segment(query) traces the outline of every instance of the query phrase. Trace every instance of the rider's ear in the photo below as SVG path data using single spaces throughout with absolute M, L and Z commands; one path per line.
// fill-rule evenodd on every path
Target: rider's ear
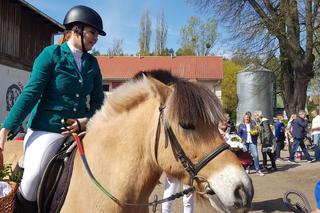
M 172 93 L 173 89 L 172 87 L 168 86 L 154 78 L 150 77 L 148 77 L 144 76 L 144 80 L 147 81 L 150 87 L 150 88 L 154 94 L 154 95 L 159 97 L 160 98 L 160 102 L 161 104 L 165 103 L 166 100 L 168 96 Z

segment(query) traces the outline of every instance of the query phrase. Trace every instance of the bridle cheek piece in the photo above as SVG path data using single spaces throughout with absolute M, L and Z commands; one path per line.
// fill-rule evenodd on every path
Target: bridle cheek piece
M 226 150 L 230 148 L 229 144 L 224 143 L 217 148 L 212 151 L 206 156 L 196 164 L 193 164 L 191 160 L 187 157 L 183 149 L 177 139 L 171 127 L 164 119 L 163 112 L 166 106 L 162 105 L 158 108 L 160 112 L 156 134 L 155 153 L 156 161 L 157 159 L 157 153 L 159 142 L 160 126 L 161 121 L 164 127 L 165 137 L 165 149 L 167 146 L 169 141 L 171 145 L 175 158 L 178 159 L 184 168 L 188 173 L 191 179 L 191 186 L 193 183 L 193 181 L 198 180 L 201 182 L 206 182 L 206 190 L 210 193 L 214 193 L 210 186 L 209 182 L 203 177 L 197 175 L 199 171 L 207 165 L 210 161 L 216 157 L 221 153 Z

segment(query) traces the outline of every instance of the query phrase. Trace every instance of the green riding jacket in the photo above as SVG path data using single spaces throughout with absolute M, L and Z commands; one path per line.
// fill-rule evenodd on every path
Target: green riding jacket
M 82 64 L 81 71 L 79 71 L 66 41 L 61 45 L 53 45 L 45 48 L 35 60 L 28 84 L 27 84 L 3 123 L 3 127 L 15 132 L 29 113 L 31 113 L 27 127 L 32 129 L 52 132 L 61 133 L 61 118 L 73 118 L 90 117 L 94 114 L 96 110 L 100 108 L 103 102 L 104 96 L 102 85 L 102 78 L 98 63 L 95 57 L 88 53 L 83 53 L 82 58 Z

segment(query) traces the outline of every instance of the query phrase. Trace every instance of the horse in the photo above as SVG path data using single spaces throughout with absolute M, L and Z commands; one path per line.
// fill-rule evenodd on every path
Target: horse
M 219 121 L 223 119 L 223 110 L 219 99 L 208 89 L 198 84 L 186 81 L 173 76 L 167 71 L 146 72 L 118 87 L 104 102 L 102 107 L 89 121 L 86 134 L 83 140 L 84 151 L 93 174 L 100 184 L 105 188 L 122 203 L 116 202 L 109 198 L 92 183 L 81 161 L 81 156 L 77 153 L 74 163 L 74 168 L 68 192 L 61 212 L 86 212 L 143 213 L 149 211 L 148 207 L 143 205 L 130 206 L 123 203 L 130 203 L 137 204 L 146 203 L 163 172 L 184 182 L 195 186 L 196 190 L 204 192 L 211 191 L 211 193 L 204 193 L 204 199 L 209 200 L 213 208 L 220 212 L 247 212 L 251 205 L 253 197 L 253 187 L 251 179 L 244 171 L 237 157 L 232 151 L 228 150 L 225 142 L 219 133 L 217 126 Z M 185 159 L 189 163 L 186 167 L 180 161 L 179 151 L 183 152 Z M 177 153 L 176 145 L 181 148 Z

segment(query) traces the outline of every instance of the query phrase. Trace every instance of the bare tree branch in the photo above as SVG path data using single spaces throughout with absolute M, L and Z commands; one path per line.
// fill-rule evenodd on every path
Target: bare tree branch
M 319 0 L 186 0 L 190 3 L 194 5 L 200 10 L 208 14 L 214 15 L 217 20 L 225 24 L 232 34 L 231 44 L 236 48 L 245 48 L 250 52 L 256 53 L 260 55 L 265 54 L 274 54 L 278 56 L 280 67 L 279 72 L 280 86 L 285 102 L 285 108 L 289 114 L 304 108 L 306 97 L 306 90 L 308 83 L 313 76 L 314 58 L 313 54 L 319 52 L 319 38 L 315 36 L 315 30 L 319 31 L 320 25 L 319 9 L 320 5 Z

